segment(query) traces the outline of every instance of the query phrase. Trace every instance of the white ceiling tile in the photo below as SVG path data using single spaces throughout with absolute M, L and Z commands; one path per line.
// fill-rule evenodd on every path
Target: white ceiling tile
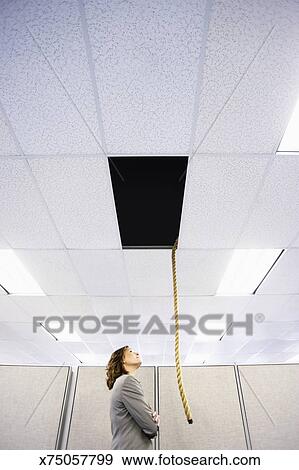
M 216 292 L 233 252 L 230 250 L 189 250 L 179 249 L 177 252 L 177 271 L 178 291 L 180 295 L 214 295 Z
M 269 352 L 267 353 L 262 352 L 262 353 L 255 355 L 251 358 L 251 363 L 281 363 L 286 362 L 290 360 L 295 357 L 294 353 L 273 353 Z
M 162 361 L 162 357 L 158 354 L 149 354 L 143 356 L 142 365 L 143 366 L 157 366 L 161 365 Z
M 180 296 L 179 301 L 180 311 L 185 314 L 190 314 L 194 316 L 199 319 L 203 315 L 212 313 L 221 314 L 226 315 L 224 314 L 230 313 L 237 316 L 237 315 L 242 313 L 249 303 L 251 299 L 251 296 L 243 295 L 245 296 L 220 296 L 202 296 L 184 297 Z
M 22 149 L 27 154 L 74 154 L 90 152 L 94 153 L 99 152 L 99 147 L 85 120 L 74 103 L 72 93 L 67 91 L 70 82 L 63 83 L 57 75 L 59 67 L 55 61 L 51 63 L 53 56 L 47 47 L 43 49 L 48 38 L 44 37 L 40 29 L 52 30 L 52 39 L 54 43 L 51 50 L 58 49 L 62 62 L 67 54 L 63 53 L 60 46 L 62 40 L 57 41 L 57 37 L 64 38 L 65 30 L 58 33 L 59 29 L 58 24 L 54 22 L 57 32 L 53 31 L 53 21 L 48 14 L 44 15 L 36 9 L 35 16 L 30 23 L 26 24 L 27 3 L 21 2 L 7 2 L 2 6 L 0 27 L 1 33 L 0 38 L 1 50 L 0 57 L 1 77 L 0 84 L 2 104 L 18 138 Z M 81 31 L 75 28 L 70 28 L 70 14 L 77 13 L 71 8 L 72 2 L 64 6 L 64 18 L 60 23 L 69 23 L 69 28 L 73 31 L 67 35 L 71 41 L 76 35 L 80 37 Z M 82 63 L 81 70 L 77 69 L 83 83 L 82 68 L 86 63 L 86 59 Z M 75 42 L 71 44 L 77 51 L 79 46 Z M 82 83 L 82 94 L 88 93 Z M 73 50 L 67 63 L 72 62 Z M 73 73 L 72 70 L 65 71 L 64 76 L 68 73 Z M 45 57 L 45 53 L 49 53 L 49 58 Z M 59 12 L 62 7 L 59 3 Z
M 81 354 L 83 353 L 90 354 L 90 351 L 86 345 L 82 342 L 60 342 L 60 345 L 70 352 L 75 354 L 76 356 L 78 352 L 79 353 Z
M 247 354 L 249 355 L 256 354 L 262 351 L 269 345 L 274 342 L 273 341 L 272 339 L 251 339 L 237 352 L 241 354 L 239 355 Z
M 219 341 L 209 342 L 201 342 L 193 341 L 189 353 L 190 356 L 194 355 L 194 356 L 198 355 L 202 355 L 206 357 L 207 357 L 212 354 L 216 354 L 219 350 L 219 345 L 220 345 Z
M 102 157 L 90 158 L 55 158 L 31 159 L 29 163 L 55 223 L 67 248 L 110 249 L 121 247 L 118 225 L 107 159 Z
M 33 343 L 37 346 L 41 345 L 43 349 L 47 345 L 51 346 L 55 341 L 51 335 L 41 326 L 38 326 L 35 332 L 31 323 L 23 322 L 16 322 L 6 323 L 2 322 L 0 330 L 0 340 L 9 340 L 16 341 L 21 343 L 25 340 Z
M 283 314 L 282 319 L 293 321 L 299 321 L 299 295 L 294 295 L 290 296 L 285 296 L 287 297 L 287 301 L 284 306 Z
M 10 247 L 10 246 L 7 241 L 3 238 L 1 234 L 0 235 L 0 249 L 9 249 Z
M 20 352 L 11 352 L 5 353 L 0 350 L 0 360 L 1 364 L 7 364 L 11 365 L 20 364 L 34 364 L 37 362 L 34 358 L 27 354 Z
M 125 296 L 129 294 L 128 289 L 122 250 L 69 250 L 70 256 L 76 268 L 88 294 L 92 296 Z
M 5 156 L 12 155 L 16 155 L 18 152 L 18 148 L 14 140 L 10 130 L 4 117 L 1 111 L 1 102 L 0 105 L 0 155 L 7 155 Z
M 60 315 L 78 315 L 82 316 L 89 315 L 94 315 L 94 312 L 90 298 L 86 295 L 60 295 L 56 296 L 52 295 L 48 298 L 54 305 Z
M 189 366 L 194 365 L 192 366 L 201 365 L 209 360 L 210 356 L 209 354 L 190 354 L 186 356 L 184 360 L 184 365 L 188 365 Z
M 267 345 L 265 347 L 262 352 L 265 353 L 276 353 L 291 352 L 293 351 L 289 351 L 290 346 L 292 346 L 296 341 L 289 339 L 275 339 L 272 341 Z
M 43 0 L 29 0 L 26 4 L 24 14 L 27 24 L 51 65 L 59 77 L 74 102 L 93 133 L 101 143 L 101 146 L 105 145 L 103 141 L 101 115 L 97 118 L 97 109 L 100 112 L 96 105 L 93 86 L 91 79 L 82 24 L 79 9 L 79 3 L 68 0 L 62 3 L 58 0 L 54 0 L 45 3 Z
M 160 366 L 175 366 L 175 359 L 174 355 L 171 355 L 167 354 L 163 356 L 163 362 L 157 365 Z M 187 356 L 185 360 L 186 360 L 188 356 Z
M 59 315 L 59 311 L 50 299 L 50 297 L 45 295 L 46 296 L 15 295 L 11 295 L 11 301 L 14 303 L 27 313 L 27 315 L 32 322 L 32 316 L 43 316 L 47 317 L 53 315 Z
M 20 337 L 12 327 L 12 323 L 2 322 L 0 324 L 0 341 L 18 341 L 22 339 L 22 337 Z
M 26 160 L 0 158 L 0 194 L 1 204 L 0 229 L 3 235 L 10 244 L 12 248 L 62 248 L 63 245 L 57 232 L 35 183 L 29 166 Z
M 286 323 L 287 326 L 288 324 L 288 329 L 284 329 L 284 331 L 280 338 L 284 339 L 299 340 L 299 322 L 298 317 L 296 321 Z
M 87 0 L 85 4 L 86 14 L 95 64 L 95 72 L 103 109 L 103 119 L 109 153 L 136 154 L 163 154 L 184 153 L 188 151 L 191 131 L 193 102 L 196 91 L 199 63 L 204 25 L 205 6 L 209 6 L 209 2 L 196 0 L 185 2 L 172 2 L 166 1 L 150 3 L 145 1 L 131 3 L 112 0 L 107 4 L 100 3 L 96 0 Z
M 110 334 L 105 336 L 110 339 L 108 340 L 111 342 L 113 351 L 127 345 L 131 347 L 134 351 L 139 352 L 139 348 L 138 335 L 128 334 L 116 333 L 118 334 Z
M 214 0 L 205 55 L 205 64 L 202 80 L 202 87 L 204 91 L 199 97 L 197 127 L 195 137 L 194 147 L 198 146 L 204 137 L 215 118 L 231 94 L 266 33 L 272 23 L 273 9 L 267 8 L 266 2 L 256 4 L 256 8 L 249 2 L 240 2 L 232 0 L 229 2 Z
M 85 343 L 87 348 L 93 353 L 96 354 L 102 354 L 106 356 L 108 363 L 109 358 L 113 351 L 112 346 L 109 342 L 105 342 L 101 341 L 102 342 L 87 342 Z
M 2 354 L 5 353 L 11 354 L 13 359 L 17 360 L 18 364 L 31 363 L 40 363 L 42 362 L 47 363 L 52 362 L 53 358 L 47 354 L 43 350 L 33 343 L 29 341 L 21 340 L 23 341 L 6 341 L 0 342 L 0 359 L 1 361 Z
M 257 191 L 270 156 L 221 156 L 195 156 L 189 163 L 182 213 L 179 243 L 179 248 L 234 248 L 242 227 L 248 216 L 249 211 Z
M 295 301 L 293 302 L 293 306 L 288 306 L 292 296 L 282 295 L 258 295 L 259 289 L 256 295 L 249 296 L 249 302 L 246 306 L 246 312 L 253 314 L 255 320 L 259 318 L 255 316 L 262 314 L 264 320 L 273 321 L 286 321 L 294 319 L 294 315 L 296 307 Z M 297 300 L 297 312 L 299 304 Z
M 298 237 L 292 242 L 290 246 L 293 247 L 299 247 L 299 234 Z
M 101 318 L 106 315 L 116 315 L 114 316 L 133 315 L 131 302 L 129 297 L 111 297 L 91 296 L 90 299 L 93 309 L 94 313 Z
M 225 355 L 221 354 L 223 355 L 213 355 L 209 356 L 205 362 L 205 364 L 209 365 L 212 364 L 229 364 L 233 365 L 234 361 L 233 356 L 231 355 Z
M 174 324 L 174 320 L 170 320 L 174 314 L 173 307 L 173 301 L 172 297 L 132 297 L 133 311 L 135 316 L 140 316 L 139 320 L 140 322 L 140 327 L 143 332 L 145 328 L 150 327 L 150 331 L 155 330 L 164 331 L 164 326 L 169 332 L 169 322 Z M 155 335 L 150 335 L 154 337 Z M 158 337 L 162 335 L 157 335 Z
M 130 292 L 132 296 L 167 296 L 172 295 L 172 282 L 171 259 L 171 250 L 165 249 L 153 250 L 155 249 L 129 249 L 127 250 L 123 250 L 124 254 L 126 267 L 128 275 L 130 288 Z
M 283 352 L 281 353 L 277 353 L 275 354 L 275 358 L 277 362 L 298 362 L 298 360 L 296 360 L 296 354 L 295 354 L 291 352 Z
M 294 353 L 299 354 L 299 340 L 290 340 L 290 345 L 286 350 L 286 352 L 290 353 Z
M 80 338 L 84 342 L 95 342 L 102 341 L 103 336 L 100 323 L 96 316 L 92 315 L 93 319 L 89 316 L 85 317 L 83 316 L 79 321 L 75 318 L 73 322 L 71 318 L 66 318 L 64 326 L 64 330 L 71 342 L 77 342 Z M 60 344 L 63 339 L 61 338 Z M 69 342 L 67 340 L 65 343 Z
M 157 342 L 157 340 L 153 341 L 152 335 L 149 337 L 145 335 L 143 335 L 139 338 L 139 342 L 140 346 L 138 353 L 141 355 L 142 363 L 144 358 L 145 357 L 152 354 L 159 355 L 160 355 L 161 362 L 162 360 L 164 349 L 164 342 L 163 338 L 159 338 Z
M 0 295 L 0 321 L 11 322 L 26 322 L 31 323 L 31 318 L 22 307 L 18 306 L 14 301 L 10 295 Z
M 299 294 L 299 249 L 289 249 L 284 252 L 262 283 L 257 292 L 260 294 Z
M 16 254 L 46 294 L 58 295 L 73 294 L 85 294 L 79 278 L 69 258 L 66 250 L 16 250 Z
M 265 179 L 263 186 L 250 215 L 249 219 L 239 240 L 236 246 L 238 248 L 286 248 L 299 231 L 299 201 L 298 184 L 299 158 L 295 156 L 280 155 L 275 157 Z
M 266 320 L 262 323 L 255 323 L 254 326 L 253 334 L 252 338 L 255 340 L 284 338 L 284 335 L 289 332 L 290 326 L 288 322 L 271 322 Z
M 299 54 L 298 26 L 299 10 L 297 2 L 242 2 L 235 0 L 229 2 L 217 1 L 213 9 L 207 47 L 202 96 L 207 97 L 199 100 L 198 132 L 196 133 L 195 148 L 203 141 L 198 150 L 202 152 L 237 152 L 270 153 L 276 150 L 291 115 L 298 92 Z

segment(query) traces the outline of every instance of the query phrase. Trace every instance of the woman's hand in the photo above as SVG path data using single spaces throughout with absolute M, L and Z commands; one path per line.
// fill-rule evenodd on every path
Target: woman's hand
M 157 424 L 159 427 L 160 423 L 160 415 L 157 414 L 157 411 L 154 411 L 152 414 L 153 419 Z

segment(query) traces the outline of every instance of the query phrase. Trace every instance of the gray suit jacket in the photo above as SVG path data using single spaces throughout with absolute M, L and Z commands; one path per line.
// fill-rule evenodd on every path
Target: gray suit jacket
M 111 449 L 128 449 L 133 450 L 146 449 L 150 450 L 153 449 L 151 439 L 156 436 L 159 428 L 153 419 L 151 415 L 153 411 L 149 404 L 145 400 L 141 384 L 133 375 L 129 375 L 124 374 L 117 378 L 113 386 L 110 407 L 110 412 L 112 439 L 112 445 Z

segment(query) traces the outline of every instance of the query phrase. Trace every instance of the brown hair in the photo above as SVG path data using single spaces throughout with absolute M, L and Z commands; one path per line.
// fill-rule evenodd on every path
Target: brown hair
M 128 374 L 128 371 L 126 371 L 123 365 L 123 360 L 125 351 L 129 346 L 126 345 L 112 353 L 108 363 L 106 367 L 106 381 L 108 389 L 111 390 L 113 387 L 115 380 L 119 377 L 124 374 Z

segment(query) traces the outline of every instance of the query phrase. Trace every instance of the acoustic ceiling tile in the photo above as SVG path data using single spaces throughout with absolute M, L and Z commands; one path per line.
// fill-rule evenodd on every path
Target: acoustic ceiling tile
M 27 315 L 25 310 L 22 306 L 18 306 L 13 300 L 11 295 L 0 295 L 0 321 L 5 322 L 26 322 L 30 323 L 31 319 L 29 315 Z
M 130 294 L 133 296 L 167 296 L 172 295 L 172 282 L 171 259 L 171 250 L 167 249 L 129 249 L 123 250 L 124 254 L 126 267 L 128 275 L 130 290 Z
M 83 9 L 79 7 L 81 3 L 67 0 L 62 3 L 58 0 L 53 0 L 49 3 L 42 0 L 29 0 L 26 4 L 23 14 L 27 25 L 30 29 L 35 39 L 68 92 L 79 111 L 85 121 L 102 146 L 104 145 L 102 131 L 101 114 L 97 115 L 97 110 L 100 114 L 100 103 L 96 101 L 95 94 L 98 91 L 94 90 L 89 67 L 88 56 L 91 50 L 86 51 L 87 44 L 85 26 L 80 14 Z
M 68 54 L 60 45 L 67 39 L 62 39 L 67 31 L 68 45 L 78 51 L 78 42 L 73 38 L 81 36 L 81 31 L 75 25 L 71 28 L 69 15 L 75 14 L 72 2 L 63 5 L 56 3 L 56 8 L 59 12 L 54 19 L 49 12 L 49 6 L 42 11 L 37 8 L 32 13 L 35 16 L 28 21 L 27 14 L 30 13 L 27 2 L 5 2 L 1 9 L 0 30 L 0 64 L 1 72 L 0 87 L 1 91 L 0 96 L 4 108 L 18 139 L 23 152 L 27 154 L 70 154 L 95 153 L 100 151 L 99 146 L 86 122 L 86 108 L 80 111 L 81 104 L 85 96 L 90 97 L 90 86 L 83 87 L 88 72 L 84 68 L 87 62 L 78 55 L 73 67 L 69 67 L 73 57 L 73 49 L 70 54 L 62 78 L 59 77 L 59 66 L 53 57 L 55 48 L 60 56 L 60 61 L 64 61 Z M 81 67 L 76 69 L 80 77 L 75 88 L 71 80 L 65 80 L 65 75 L 74 73 L 74 69 L 81 60 Z M 78 90 L 81 81 L 82 97 L 77 106 L 74 100 L 78 98 Z M 47 41 L 52 42 L 52 47 L 47 47 Z M 62 7 L 63 13 L 64 18 L 60 18 Z M 89 97 L 86 104 L 92 104 Z M 67 92 L 67 87 L 73 88 Z M 68 30 L 64 28 L 68 23 Z
M 129 297 L 95 296 L 91 296 L 90 298 L 93 309 L 95 315 L 99 316 L 100 318 L 107 315 L 119 316 L 121 317 L 125 315 L 132 315 L 133 312 L 131 302 Z
M 298 183 L 299 161 L 298 156 L 277 155 L 272 162 L 262 187 L 243 232 L 236 246 L 238 248 L 286 248 L 299 231 L 299 202 Z
M 66 250 L 16 250 L 16 254 L 33 277 L 46 295 L 82 295 L 86 293 L 74 268 Z
M 260 286 L 257 292 L 260 294 L 299 294 L 299 249 L 294 248 L 285 251 L 274 266 Z
M 169 324 L 174 322 L 172 318 L 174 314 L 173 307 L 173 297 L 132 297 L 132 302 L 134 315 L 140 316 L 139 320 L 143 330 L 146 326 L 152 324 L 149 322 L 153 322 L 151 329 L 155 329 L 164 331 L 163 324 L 168 331 L 169 329 Z
M 96 158 L 56 158 L 30 159 L 30 166 L 61 236 L 67 248 L 112 249 L 121 247 L 118 225 L 107 159 L 100 157 Z
M 179 243 L 179 248 L 234 248 L 243 225 L 247 218 L 269 160 L 270 156 L 195 156 L 189 163 L 181 220 Z
M 0 197 L 1 201 L 0 230 L 12 248 L 62 248 L 63 245 L 48 212 L 32 176 L 29 166 L 26 160 L 20 159 L 8 159 L 0 158 Z
M 52 295 L 48 297 L 55 307 L 57 311 L 61 315 L 78 315 L 76 316 L 94 315 L 94 311 L 92 307 L 91 299 L 86 295 Z
M 11 295 L 11 301 L 25 311 L 27 315 L 31 320 L 33 316 L 42 316 L 47 317 L 53 315 L 59 315 L 60 312 L 58 310 L 50 299 L 53 297 L 34 295 L 35 296 L 25 295 Z
M 199 153 L 212 152 L 236 152 L 271 153 L 276 150 L 289 120 L 298 95 L 299 47 L 298 31 L 299 9 L 297 2 L 253 2 L 241 2 L 237 0 L 229 2 L 215 1 L 209 30 L 202 88 L 202 93 L 199 100 L 199 118 L 194 147 Z
M 230 259 L 232 255 L 232 250 L 189 250 L 179 249 L 177 252 L 177 277 L 179 293 L 186 296 L 193 295 L 214 295 L 216 292 Z
M 194 96 L 196 92 L 199 61 L 203 52 L 201 48 L 205 28 L 204 23 L 209 15 L 210 6 L 209 2 L 196 0 L 185 2 L 173 2 L 165 1 L 153 3 L 142 1 L 132 3 L 113 0 L 106 4 L 100 3 L 96 0 L 86 0 L 85 5 L 86 15 L 95 65 L 95 72 L 100 95 L 102 99 L 103 119 L 109 154 L 186 154 L 189 147 Z
M 94 296 L 126 296 L 129 294 L 128 289 L 126 275 L 122 250 L 69 250 L 70 256 L 85 287 L 87 294 Z
M 1 111 L 1 103 L 0 105 L 0 155 L 3 156 L 15 155 L 18 154 L 19 149 L 15 142 L 10 129 L 5 120 L 3 115 Z
M 292 319 L 292 311 L 287 305 L 290 299 L 290 296 L 276 294 L 270 295 L 259 295 L 259 288 L 257 294 L 249 296 L 249 302 L 245 309 L 243 313 L 249 313 L 253 315 L 254 321 L 259 321 L 260 319 L 270 321 L 281 321 L 288 320 Z

